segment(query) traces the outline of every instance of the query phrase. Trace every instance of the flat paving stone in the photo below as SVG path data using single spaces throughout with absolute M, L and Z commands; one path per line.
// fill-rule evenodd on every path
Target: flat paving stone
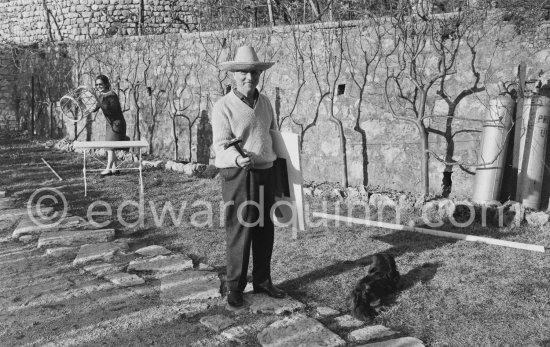
M 249 309 L 251 313 L 257 313 L 274 314 L 279 315 L 287 313 L 291 313 L 298 310 L 303 309 L 305 305 L 298 301 L 291 298 L 287 297 L 280 299 L 271 298 L 267 295 L 263 293 L 258 294 L 249 294 L 245 296 L 250 305 L 249 304 Z
M 316 312 L 318 316 L 323 317 L 335 316 L 340 314 L 340 312 L 336 310 L 329 307 L 321 306 L 320 306 L 316 308 Z
M 344 316 L 335 317 L 332 322 L 328 325 L 330 329 L 349 328 L 357 328 L 365 325 L 366 323 L 363 321 L 356 319 L 350 315 L 342 315 Z
M 343 346 L 347 343 L 337 335 L 329 330 L 316 320 L 300 314 L 294 314 L 294 315 L 277 321 L 270 325 L 259 333 L 257 336 L 259 343 L 264 347 L 310 347 L 323 346 L 328 347 Z
M 170 273 L 191 269 L 193 268 L 193 264 L 192 260 L 188 257 L 183 255 L 173 255 L 171 256 L 157 256 L 153 258 L 143 259 L 138 259 L 133 261 L 129 263 L 128 267 L 128 271 L 152 271 Z
M 185 301 L 209 299 L 216 298 L 221 296 L 220 289 L 220 282 L 217 273 L 204 271 L 195 271 L 192 270 L 188 271 L 178 272 L 166 276 L 161 279 L 161 299 L 165 301 L 178 302 Z
M 60 225 L 67 226 L 75 226 L 75 225 L 87 223 L 87 221 L 83 218 L 79 216 L 69 216 L 60 221 Z
M 218 315 L 207 316 L 203 317 L 200 319 L 200 323 L 212 330 L 219 332 L 231 326 L 235 323 L 235 321 L 227 316 L 218 314 Z
M 19 241 L 24 243 L 28 243 L 33 242 L 37 240 L 38 240 L 38 235 L 23 235 L 19 237 Z
M 73 262 L 73 265 L 77 266 L 86 264 L 93 261 L 100 260 L 106 261 L 111 260 L 114 256 L 116 252 L 120 250 L 120 248 L 117 244 L 111 243 L 97 243 L 95 244 L 89 244 L 81 246 L 79 251 L 76 257 Z
M 77 216 L 72 216 L 62 219 L 59 223 L 59 230 L 86 230 L 103 229 L 107 229 L 106 226 L 99 226 L 96 224 L 88 221 L 81 217 Z
M 115 229 L 98 229 L 96 230 L 74 230 L 51 232 L 46 233 L 41 235 L 37 247 L 39 248 L 57 246 L 64 246 L 88 244 L 111 241 L 115 235 Z
M 248 335 L 249 329 L 245 329 L 247 328 L 242 326 L 237 326 L 228 329 L 222 332 L 221 335 L 222 336 L 227 339 L 233 341 L 240 341 L 240 340 Z
M 11 209 L 13 206 L 15 202 L 15 200 L 11 198 L 1 197 L 0 198 L 0 210 Z
M 122 268 L 122 266 L 110 263 L 99 263 L 97 264 L 91 264 L 83 267 L 82 270 L 91 274 L 98 277 L 103 277 L 107 275 L 113 274 L 121 272 Z
M 356 347 L 423 347 L 425 346 L 422 341 L 416 338 L 412 337 L 404 337 L 380 342 L 365 344 Z
M 108 280 L 112 283 L 118 286 L 126 287 L 139 285 L 145 283 L 144 279 L 143 279 L 138 276 L 134 274 L 130 274 L 122 272 L 117 272 L 119 273 L 113 273 L 105 275 L 104 278 Z
M 187 318 L 195 316 L 208 310 L 209 307 L 207 303 L 199 302 L 186 302 L 182 303 L 179 303 L 176 305 L 180 318 Z M 170 305 L 173 306 L 175 305 Z
M 380 325 L 375 325 L 373 326 L 369 326 L 359 329 L 353 331 L 349 333 L 347 337 L 349 341 L 353 341 L 357 342 L 368 341 L 382 338 L 394 335 L 398 333 L 398 332 L 392 330 L 384 326 Z
M 39 234 L 43 232 L 51 231 L 55 231 L 59 229 L 59 225 L 56 223 L 52 223 L 51 219 L 35 217 L 33 221 L 33 219 L 26 215 L 22 217 L 12 235 L 15 238 L 19 238 L 24 235 Z
M 155 245 L 149 245 L 151 246 L 144 247 L 139 249 L 135 251 L 135 253 L 144 256 L 148 256 L 152 257 L 162 255 L 167 255 L 172 253 L 171 251 L 161 246 Z
M 57 248 L 52 248 L 46 249 L 45 254 L 49 256 L 56 257 L 60 257 L 72 255 L 76 255 L 78 252 L 79 248 L 77 247 L 55 247 Z

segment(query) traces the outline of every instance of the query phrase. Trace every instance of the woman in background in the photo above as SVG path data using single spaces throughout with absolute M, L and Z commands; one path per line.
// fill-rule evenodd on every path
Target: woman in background
M 127 139 L 126 134 L 126 123 L 121 108 L 118 96 L 115 92 L 111 90 L 111 85 L 109 79 L 104 75 L 98 75 L 95 80 L 95 87 L 98 94 L 98 105 L 95 111 L 101 109 L 106 119 L 106 132 L 105 141 L 124 141 Z M 106 148 L 107 154 L 107 168 L 100 173 L 101 176 L 105 176 L 113 174 L 119 174 L 120 171 L 116 169 L 116 157 L 112 148 Z

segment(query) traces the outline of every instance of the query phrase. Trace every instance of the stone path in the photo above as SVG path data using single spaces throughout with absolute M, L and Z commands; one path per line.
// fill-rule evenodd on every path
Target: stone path
M 261 345 L 265 347 L 332 346 L 363 346 L 412 347 L 423 346 L 421 341 L 379 325 L 371 326 L 329 307 L 315 307 L 312 314 L 305 304 L 292 298 L 274 299 L 264 294 L 252 294 L 250 283 L 245 292 L 245 308 L 228 311 L 222 293 L 223 279 L 208 264 L 195 264 L 187 255 L 177 254 L 156 244 L 130 251 L 127 241 L 115 238 L 115 229 L 98 229 L 80 217 L 70 215 L 55 225 L 36 225 L 24 209 L 13 209 L 14 200 L 0 190 L 0 244 L 13 246 L 0 248 L 0 262 L 4 267 L 19 262 L 25 262 L 28 279 L 11 283 L 5 289 L 25 292 L 30 282 L 35 288 L 43 288 L 43 292 L 35 294 L 22 307 L 16 303 L 24 298 L 11 297 L 11 302 L 0 299 L 3 311 L 15 316 L 5 328 L 0 328 L 0 340 L 12 333 L 10 329 L 17 328 L 17 315 L 33 308 L 38 309 L 51 308 L 54 321 L 60 319 L 59 314 L 72 315 L 72 309 L 57 313 L 67 300 L 86 300 L 91 310 L 96 306 L 108 313 L 98 322 L 81 326 L 77 323 L 68 331 L 52 336 L 42 336 L 29 344 L 50 346 L 89 344 L 110 339 L 116 344 L 116 335 L 122 332 L 139 335 L 139 331 L 152 329 L 159 324 L 183 324 L 181 319 L 201 315 L 196 323 L 186 323 L 191 332 L 199 326 L 211 332 L 208 337 L 195 339 L 181 344 L 195 346 Z M 48 259 L 59 259 L 66 273 L 40 265 Z M 143 301 L 143 308 L 130 312 L 124 311 L 129 299 Z M 335 333 L 343 330 L 347 331 L 343 337 Z M 9 230 L 13 230 L 10 237 L 2 235 Z M 19 247 L 17 241 L 31 242 Z M 46 324 L 48 317 L 36 324 Z

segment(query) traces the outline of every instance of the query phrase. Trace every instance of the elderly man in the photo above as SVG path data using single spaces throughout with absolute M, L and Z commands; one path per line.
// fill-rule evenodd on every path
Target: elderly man
M 276 129 L 273 109 L 268 98 L 258 92 L 257 87 L 261 73 L 275 64 L 271 62 L 260 62 L 254 49 L 248 46 L 244 46 L 237 49 L 234 60 L 220 64 L 222 69 L 232 72 L 235 84 L 233 90 L 215 103 L 212 116 L 213 144 L 216 156 L 215 165 L 219 168 L 222 179 L 222 195 L 226 205 L 225 220 L 227 251 L 227 276 L 226 281 L 228 290 L 227 303 L 233 307 L 241 307 L 244 302 L 242 293 L 247 283 L 247 274 L 250 252 L 252 247 L 253 265 L 252 275 L 255 293 L 262 292 L 274 298 L 284 298 L 285 292 L 271 283 L 271 261 L 274 239 L 274 226 L 269 213 L 274 201 L 274 194 L 272 186 L 272 168 L 276 155 L 273 149 L 270 129 Z M 226 145 L 236 137 L 242 138 L 242 154 L 233 146 Z

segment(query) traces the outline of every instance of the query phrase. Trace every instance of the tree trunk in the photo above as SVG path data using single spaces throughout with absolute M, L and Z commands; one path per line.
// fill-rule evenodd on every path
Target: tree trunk
M 136 87 L 133 87 L 133 95 L 134 101 L 136 108 L 136 113 L 134 126 L 133 135 L 133 139 L 137 140 L 137 141 L 141 140 L 141 131 L 139 126 L 140 122 L 140 111 L 141 109 L 138 102 L 139 97 L 138 96 L 138 91 Z
M 46 28 L 48 32 L 49 38 L 49 39 L 52 43 L 54 40 L 52 32 L 50 19 L 49 12 L 46 2 L 46 0 L 42 0 L 42 4 L 46 21 Z
M 34 103 L 35 98 L 34 79 L 34 75 L 32 75 L 31 78 L 31 111 L 30 128 L 31 126 L 30 133 L 31 137 L 34 136 L 34 129 L 35 123 L 34 125 L 35 111 L 35 101 Z
M 419 126 L 420 130 L 420 134 L 422 143 L 422 151 L 421 172 L 422 178 L 423 194 L 428 195 L 429 193 L 429 150 L 428 133 L 425 128 L 425 126 L 421 123 Z
M 340 151 L 342 158 L 342 162 L 341 181 L 343 188 L 347 188 L 349 184 L 348 183 L 347 162 L 346 140 L 342 122 L 338 119 L 333 116 L 332 115 L 329 119 L 336 124 L 339 135 L 340 141 Z
M 177 161 L 178 159 L 179 146 L 178 145 L 177 127 L 176 120 L 176 116 L 173 116 L 172 119 L 172 133 L 174 141 L 174 161 Z
M 193 124 L 189 121 L 189 127 L 188 125 L 189 135 L 188 139 L 189 153 L 189 162 L 193 162 L 192 154 L 193 156 L 192 149 L 192 128 Z
M 314 16 L 314 18 L 318 18 L 320 14 L 319 6 L 316 0 L 309 0 Z
M 453 119 L 455 111 L 455 106 L 450 106 L 447 118 L 446 125 L 445 137 L 447 145 L 445 157 L 445 163 L 451 163 L 453 159 L 455 146 L 454 140 L 452 134 L 452 127 Z M 453 165 L 446 164 L 443 174 L 442 183 L 442 196 L 446 198 L 451 194 L 452 190 L 452 181 Z
M 361 138 L 361 150 L 363 165 L 362 164 L 363 170 L 363 184 L 364 186 L 368 186 L 369 182 L 368 169 L 369 160 L 368 155 L 368 147 L 367 138 L 365 130 L 360 127 L 361 126 L 355 125 L 354 130 L 360 134 Z
M 272 9 L 272 5 L 271 0 L 266 0 L 267 2 L 268 11 L 270 23 L 271 26 L 273 26 L 275 25 L 273 15 Z

